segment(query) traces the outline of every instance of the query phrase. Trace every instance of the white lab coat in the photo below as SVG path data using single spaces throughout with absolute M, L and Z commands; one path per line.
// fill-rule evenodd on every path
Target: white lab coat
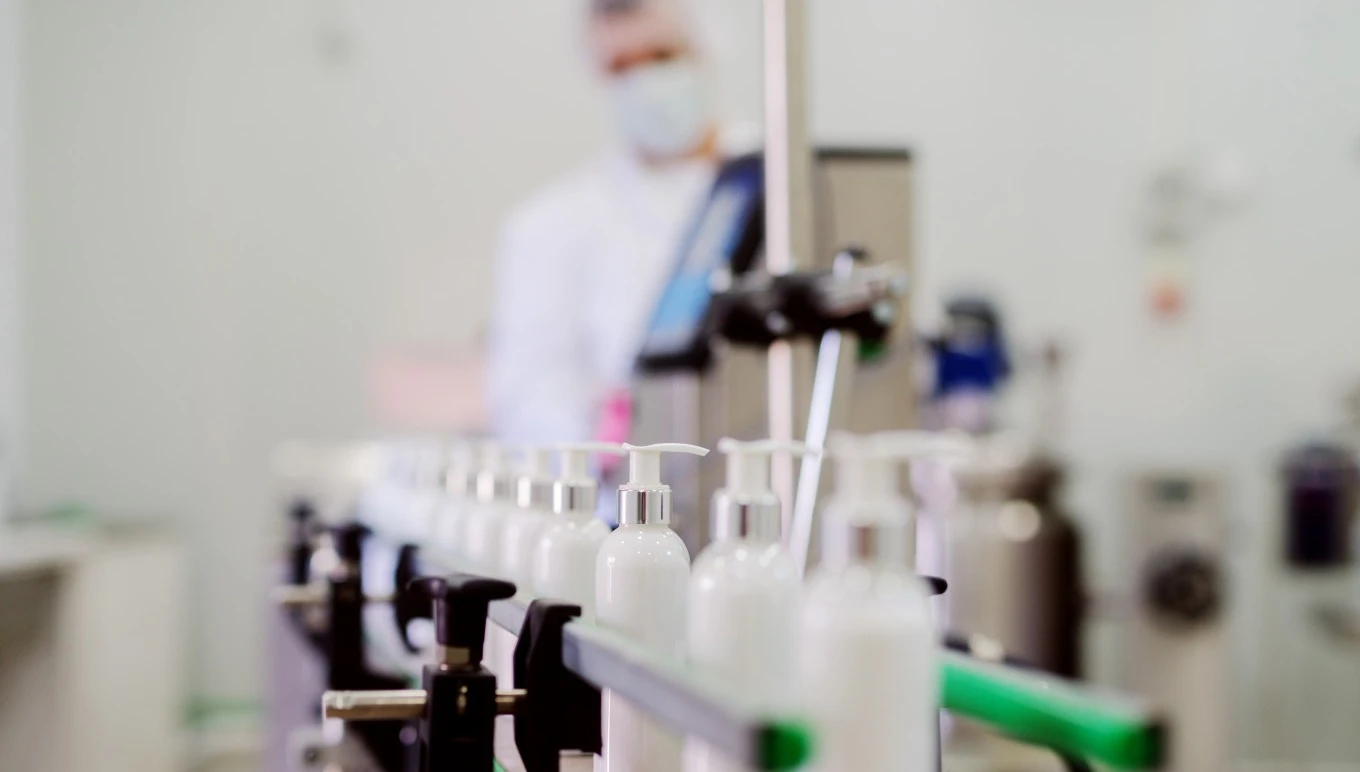
M 492 326 L 488 349 L 488 396 L 494 433 L 501 439 L 516 441 L 574 441 L 593 438 L 604 400 L 630 382 L 634 361 L 658 299 L 672 271 L 680 240 L 713 180 L 717 166 L 704 160 L 651 168 L 621 150 L 598 159 L 544 189 L 514 211 L 504 227 L 496 263 Z

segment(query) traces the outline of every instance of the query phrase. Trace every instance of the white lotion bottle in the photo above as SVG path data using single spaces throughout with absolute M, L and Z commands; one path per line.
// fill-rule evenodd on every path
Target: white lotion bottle
M 442 481 L 448 462 L 448 448 L 442 443 L 431 441 L 418 441 L 414 446 L 410 486 L 407 496 L 397 519 L 393 524 L 392 532 L 400 541 L 418 544 L 427 539 L 432 529 L 436 513 L 442 501 Z
M 595 604 L 598 625 L 622 634 L 666 656 L 681 658 L 684 651 L 689 567 L 689 554 L 681 538 L 670 529 L 671 489 L 660 480 L 660 456 L 666 452 L 681 452 L 704 456 L 707 449 L 681 443 L 644 446 L 624 445 L 630 456 L 630 479 L 619 488 L 619 528 L 604 541 L 597 556 Z M 596 772 L 677 772 L 682 768 L 682 739 L 651 721 L 640 710 L 605 689 L 602 700 L 602 753 L 596 762 Z
M 506 448 L 494 443 L 486 443 L 480 447 L 480 467 L 475 479 L 475 503 L 464 512 L 462 527 L 463 532 L 461 556 L 464 570 L 488 577 L 505 578 L 500 566 L 500 538 L 507 510 L 514 505 L 514 477 L 509 473 Z
M 476 502 L 463 515 L 463 533 L 460 570 L 492 578 L 505 578 L 500 562 L 501 533 L 508 510 L 514 506 L 514 477 L 508 472 L 507 453 L 503 446 L 493 443 L 486 443 L 480 448 L 481 467 L 476 477 Z M 483 664 L 496 674 L 499 688 L 509 688 L 513 683 L 513 673 L 506 670 L 507 655 L 503 653 L 507 647 L 513 652 L 514 638 L 494 624 L 487 624 L 483 651 Z
M 694 563 L 688 594 L 687 654 L 692 665 L 747 697 L 763 710 L 791 712 L 797 696 L 797 668 L 796 647 L 802 584 L 796 562 L 780 541 L 781 505 L 770 485 L 770 457 L 774 452 L 806 453 L 806 445 L 770 441 L 740 442 L 729 438 L 720 441 L 717 449 L 727 455 L 727 484 L 713 495 L 711 525 L 711 542 Z M 687 738 L 684 751 L 685 772 L 742 772 L 751 768 L 741 761 L 729 758 L 696 738 Z
M 531 587 L 535 595 L 574 603 L 581 607 L 583 620 L 594 621 L 597 558 L 601 547 L 610 533 L 609 527 L 596 517 L 598 484 L 589 472 L 589 456 L 593 453 L 624 454 L 623 446 L 609 443 L 575 443 L 556 446 L 560 456 L 560 477 L 552 485 L 552 513 L 547 519 L 534 548 L 531 569 Z
M 456 562 L 463 559 L 462 554 L 463 518 L 469 508 L 475 504 L 476 477 L 475 458 L 475 446 L 465 441 L 454 440 L 449 447 L 449 461 L 443 476 L 443 495 L 435 514 L 430 537 L 430 546 L 433 553 L 451 558 Z
M 523 450 L 523 462 L 520 473 L 515 479 L 515 507 L 506 511 L 500 536 L 500 555 L 499 564 L 505 578 L 515 582 L 520 592 L 531 592 L 532 574 L 531 568 L 533 552 L 542 528 L 546 523 L 551 509 L 553 480 L 550 471 L 550 452 L 547 448 L 530 447 Z
M 938 740 L 938 676 L 936 670 L 938 637 L 931 618 L 927 588 L 913 570 L 907 549 L 912 523 L 909 506 L 897 489 L 899 455 L 891 447 L 880 447 L 870 438 L 839 436 L 831 447 L 837 466 L 837 490 L 824 512 L 822 561 L 807 590 L 800 625 L 800 698 L 818 739 L 811 768 L 823 772 L 896 772 L 935 769 Z
M 519 593 L 530 594 L 530 560 L 533 546 L 546 517 L 551 495 L 550 455 L 548 450 L 537 447 L 523 447 L 520 470 L 511 476 L 513 501 L 502 508 L 498 524 L 490 541 L 495 544 L 497 553 L 492 570 L 501 578 L 514 582 Z M 499 688 L 513 688 L 514 653 L 519 631 L 508 631 L 491 622 L 488 626 L 486 654 L 490 669 L 497 674 Z

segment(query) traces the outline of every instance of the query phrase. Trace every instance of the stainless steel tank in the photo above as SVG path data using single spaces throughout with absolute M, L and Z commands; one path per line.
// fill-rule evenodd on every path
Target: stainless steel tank
M 946 596 L 946 630 L 966 636 L 984 636 L 999 644 L 1012 657 L 1039 668 L 1068 677 L 1080 675 L 1080 643 L 1083 600 L 1080 563 L 1081 545 L 1078 530 L 1057 505 L 1056 497 L 1062 478 L 1061 467 L 1052 459 L 992 447 L 958 469 L 959 501 L 946 526 L 946 572 L 950 587 Z

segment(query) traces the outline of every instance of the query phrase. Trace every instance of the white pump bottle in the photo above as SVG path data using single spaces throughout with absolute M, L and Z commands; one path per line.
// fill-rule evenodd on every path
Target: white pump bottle
M 644 446 L 624 445 L 630 456 L 630 480 L 619 488 L 619 528 L 604 541 L 597 557 L 596 580 L 596 622 L 668 656 L 683 657 L 689 572 L 689 554 L 682 540 L 670 529 L 671 489 L 660 480 L 660 455 L 665 452 L 680 452 L 703 456 L 707 449 L 680 443 Z M 638 710 L 605 689 L 602 704 L 603 751 L 596 765 L 597 772 L 675 772 L 681 768 L 682 740 L 643 716 Z
M 515 480 L 515 507 L 507 511 L 501 532 L 500 545 L 500 565 L 505 577 L 514 582 L 521 591 L 531 591 L 532 555 L 542 528 L 546 522 L 551 510 L 553 481 L 550 471 L 550 451 L 544 448 L 533 447 L 524 449 L 524 460 L 520 475 Z
M 837 462 L 837 490 L 825 511 L 821 565 L 809 583 L 800 625 L 800 686 L 802 702 L 814 726 L 818 743 L 812 768 L 825 771 L 894 772 L 935 768 L 938 739 L 938 679 L 936 667 L 938 636 L 931 619 L 927 588 L 912 568 L 908 548 L 914 527 L 909 502 L 898 492 L 898 467 L 906 452 L 891 442 L 844 435 L 834 438 L 831 451 Z
M 689 585 L 688 656 L 691 663 L 755 701 L 762 709 L 787 711 L 797 696 L 796 644 L 802 584 L 795 559 L 780 543 L 780 501 L 770 487 L 770 457 L 774 452 L 807 453 L 806 445 L 768 441 L 742 443 L 729 438 L 720 441 L 717 448 L 727 455 L 727 486 L 714 493 L 711 524 L 712 543 L 696 559 Z M 740 772 L 748 767 L 727 757 L 695 738 L 686 740 L 684 759 L 686 772 Z
M 475 488 L 476 478 L 474 445 L 464 441 L 454 441 L 449 448 L 448 464 L 443 474 L 443 493 L 442 500 L 435 512 L 432 528 L 430 546 L 435 553 L 459 559 L 461 555 L 464 514 L 475 503 Z
M 500 562 L 501 535 L 507 513 L 514 505 L 514 477 L 508 472 L 507 453 L 503 446 L 493 443 L 481 445 L 481 468 L 476 477 L 476 503 L 467 509 L 463 517 L 463 533 L 460 569 L 488 577 L 506 578 Z M 483 664 L 497 674 L 498 684 L 505 689 L 513 683 L 513 673 L 505 669 L 505 664 L 513 655 L 514 637 L 494 625 L 488 625 L 483 652 Z
M 514 504 L 513 476 L 509 472 L 505 447 L 493 443 L 486 443 L 480 447 L 481 465 L 476 477 L 476 503 L 465 512 L 463 519 L 462 557 L 465 562 L 465 570 L 496 578 L 503 578 L 503 572 L 500 566 L 500 538 L 506 511 Z
M 420 543 L 430 536 L 436 514 L 443 499 L 443 476 L 448 463 L 448 447 L 441 442 L 421 440 L 414 443 L 410 486 L 404 503 L 396 519 L 391 525 L 392 534 L 404 542 Z
M 601 545 L 610 534 L 610 528 L 596 517 L 598 484 L 588 471 L 590 453 L 624 454 L 623 446 L 609 443 L 575 443 L 556 446 L 562 460 L 559 478 L 552 486 L 552 515 L 548 516 L 533 551 L 531 569 L 531 587 L 536 596 L 562 600 L 580 605 L 583 619 L 594 621 L 596 562 Z

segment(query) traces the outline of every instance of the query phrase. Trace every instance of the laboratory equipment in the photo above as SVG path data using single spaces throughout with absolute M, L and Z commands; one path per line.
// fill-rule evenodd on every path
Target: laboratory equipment
M 802 415 L 813 399 L 816 374 L 827 373 L 822 391 L 836 427 L 865 431 L 910 427 L 914 410 L 909 347 L 891 345 L 874 350 L 876 358 L 861 357 L 858 343 L 827 327 L 827 339 L 788 326 L 737 347 L 725 345 L 726 331 L 781 322 L 778 314 L 721 302 L 721 297 L 757 269 L 759 249 L 767 246 L 761 205 L 770 189 L 759 160 L 746 157 L 731 161 L 719 175 L 676 260 L 677 265 L 647 334 L 636 371 L 634 437 L 671 437 L 709 447 L 723 436 L 758 437 L 771 435 L 769 394 L 756 383 L 787 388 L 794 397 L 787 410 Z M 824 279 L 841 245 L 852 242 L 903 273 L 909 265 L 911 156 L 898 149 L 826 148 L 817 153 L 815 180 L 825 199 L 817 217 L 816 242 L 800 267 Z M 667 461 L 667 474 L 676 484 L 677 506 L 692 512 L 709 501 L 723 478 L 719 461 L 678 458 Z M 799 350 L 789 376 L 772 380 L 765 362 L 771 350 Z M 790 476 L 782 473 L 783 454 L 775 459 L 774 487 L 783 497 L 785 531 L 795 500 Z M 899 307 L 883 325 L 892 332 L 881 338 L 894 343 L 910 340 L 910 322 Z M 676 525 L 695 553 L 708 542 L 706 519 Z M 793 341 L 818 341 L 825 365 L 815 366 L 804 345 Z M 794 284 L 779 284 L 774 290 L 794 290 Z
M 1329 570 L 1349 565 L 1353 558 L 1352 528 L 1356 514 L 1357 497 L 1360 492 L 1360 472 L 1352 451 L 1343 446 L 1324 442 L 1311 442 L 1293 449 L 1286 454 L 1282 467 L 1285 490 L 1284 558 L 1291 568 L 1306 571 Z
M 960 496 L 954 511 L 946 514 L 946 578 L 954 589 L 946 603 L 948 628 L 962 634 L 989 638 L 1022 662 L 1073 679 L 1081 673 L 1080 641 L 1084 604 L 1080 566 L 1080 540 L 1076 528 L 1058 505 L 1057 491 L 1061 481 L 1061 466 L 1008 437 L 979 437 L 972 453 L 954 469 Z
M 999 312 L 988 298 L 977 296 L 962 296 L 951 300 L 945 305 L 946 325 L 942 335 L 928 341 L 933 361 L 934 376 L 930 397 L 930 419 L 935 428 L 963 429 L 974 433 L 994 430 L 996 394 L 1011 374 L 1010 357 Z
M 1209 772 L 1228 769 L 1230 701 L 1228 627 L 1224 616 L 1227 597 L 1225 501 L 1220 478 L 1208 472 L 1167 469 L 1142 472 L 1133 479 L 1133 508 L 1130 534 L 1133 557 L 1130 586 L 1136 588 L 1135 611 L 1127 653 L 1130 688 L 1162 707 L 1176 730 L 1169 739 L 1167 770 Z

